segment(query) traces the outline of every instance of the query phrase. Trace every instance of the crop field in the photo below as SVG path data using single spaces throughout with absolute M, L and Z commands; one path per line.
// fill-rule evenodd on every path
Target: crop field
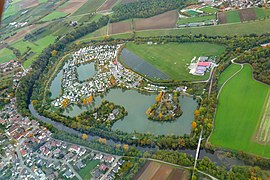
M 210 14 L 214 14 L 212 13 L 218 12 L 218 9 L 214 8 L 210 6 L 205 6 L 199 9 L 200 10 L 204 12 Z
M 207 16 L 202 16 L 196 17 L 184 18 L 180 18 L 177 22 L 177 24 L 185 24 L 189 23 L 202 22 L 210 20 L 214 20 L 216 19 L 215 15 L 211 15 Z
M 68 15 L 67 13 L 63 12 L 61 12 L 55 11 L 51 13 L 46 16 L 39 21 L 49 21 L 57 19 L 64 17 Z
M 241 66 L 240 65 L 232 64 L 224 70 L 221 74 L 221 75 L 218 80 L 218 85 L 220 86 L 229 78 L 239 70 L 241 69 Z
M 206 80 L 209 76 L 196 76 L 189 74 L 189 71 L 187 67 L 190 62 L 195 55 L 196 57 L 203 56 L 218 56 L 222 54 L 225 49 L 225 47 L 216 44 L 204 43 L 181 43 L 183 44 L 175 43 L 170 43 L 154 45 L 143 44 L 137 45 L 133 43 L 128 43 L 126 48 L 137 55 L 144 60 L 148 62 L 152 65 L 157 69 L 166 74 L 172 79 L 179 80 L 185 80 L 189 81 L 198 80 Z
M 107 1 L 103 4 L 101 5 L 103 6 L 99 7 L 97 11 L 107 11 L 111 9 L 117 1 L 118 0 L 105 0 Z
M 264 110 L 264 106 L 269 90 L 269 86 L 258 82 L 252 79 L 252 68 L 248 65 L 244 65 L 244 68 L 224 86 L 219 97 L 215 121 L 214 131 L 210 138 L 210 142 L 214 145 L 222 147 L 246 152 L 256 154 L 261 156 L 270 157 L 270 146 L 257 143 L 255 139 L 257 126 L 259 126 L 261 115 L 262 110 Z
M 242 21 L 240 19 L 240 18 L 239 14 L 237 10 L 230 10 L 232 11 L 227 11 L 226 14 L 227 23 L 234 23 Z
M 152 162 L 148 161 L 145 165 L 138 173 L 134 178 L 136 180 L 146 180 L 144 179 L 153 180 L 157 179 L 162 180 L 179 180 L 177 179 L 185 180 L 189 179 L 189 175 L 188 171 L 177 168 L 175 168 L 171 166 L 166 165 L 151 161 Z
M 178 12 L 175 10 L 174 10 L 155 16 L 149 18 L 141 19 L 136 20 L 134 24 L 135 28 L 136 31 L 153 29 L 157 29 L 172 28 L 176 27 L 176 23 L 178 19 Z
M 270 9 L 258 8 L 254 8 L 254 11 L 255 9 L 257 19 L 263 19 L 267 17 L 270 17 Z
M 21 1 L 20 1 L 17 3 L 16 3 L 20 8 L 21 9 L 26 9 L 31 7 L 35 7 L 35 6 L 39 5 L 39 1 L 37 0 L 26 0 L 28 1 L 23 0 Z
M 125 22 L 110 23 L 109 28 L 109 34 L 116 34 L 120 33 L 131 32 L 133 27 L 132 22 L 128 22 L 124 21 Z
M 255 20 L 257 19 L 255 10 L 250 8 L 248 9 L 242 9 L 238 10 L 238 11 L 240 18 L 241 22 L 246 21 Z
M 4 48 L 0 50 L 0 64 L 6 62 L 15 58 L 16 57 L 13 53 L 13 51 L 11 51 L 11 50 L 7 48 Z
M 87 2 L 76 11 L 73 15 L 73 16 L 78 15 L 89 13 L 92 13 L 96 11 L 106 0 L 87 0 Z
M 59 12 L 63 12 L 68 14 L 72 14 L 76 12 L 81 6 L 84 6 L 82 5 L 88 1 L 86 0 L 70 0 L 58 9 Z
M 158 79 L 165 80 L 169 79 L 167 75 L 164 73 L 155 68 L 155 67 L 132 52 L 126 49 L 123 49 L 123 50 L 120 57 L 122 62 L 133 70 L 152 79 Z
M 138 1 L 139 0 L 121 0 L 121 4 L 125 4 Z
M 256 136 L 256 140 L 261 143 L 266 144 L 270 144 L 270 89 L 269 92 L 267 96 L 267 99 L 265 103 L 265 107 L 262 113 L 261 120 L 260 124 L 257 130 Z

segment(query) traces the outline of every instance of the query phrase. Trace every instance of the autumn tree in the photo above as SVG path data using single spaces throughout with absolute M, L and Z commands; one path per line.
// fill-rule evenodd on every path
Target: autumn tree
M 123 147 L 123 148 L 126 152 L 127 150 L 128 152 L 129 146 L 128 144 L 124 144 Z
M 194 117 L 196 118 L 200 115 L 200 111 L 199 110 L 195 110 L 194 113 Z
M 85 134 L 82 134 L 82 139 L 85 140 L 89 137 Z
M 197 126 L 197 124 L 194 120 L 192 123 L 192 127 L 194 130 Z
M 57 51 L 56 50 L 52 50 L 54 51 L 51 51 L 52 56 L 56 56 L 57 55 Z

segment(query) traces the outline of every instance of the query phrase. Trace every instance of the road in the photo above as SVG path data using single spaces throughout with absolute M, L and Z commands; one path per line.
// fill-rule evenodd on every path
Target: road
M 199 139 L 196 153 L 194 165 L 193 170 L 193 175 L 194 173 L 194 172 L 196 168 L 198 157 L 199 157 L 200 147 L 201 142 L 203 133 L 203 128 L 202 128 Z
M 118 161 L 121 157 L 118 156 L 118 158 L 117 156 L 109 169 L 101 178 L 101 180 L 105 180 L 108 175 L 113 169 L 116 165 L 117 165 Z

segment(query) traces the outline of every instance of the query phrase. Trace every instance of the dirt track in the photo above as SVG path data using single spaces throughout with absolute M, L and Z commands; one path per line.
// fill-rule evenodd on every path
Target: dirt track
M 140 30 L 158 29 L 173 28 L 177 25 L 176 24 L 178 17 L 178 12 L 175 10 L 173 10 L 159 15 L 148 18 L 136 20 L 134 24 L 135 24 L 135 30 L 139 31 Z

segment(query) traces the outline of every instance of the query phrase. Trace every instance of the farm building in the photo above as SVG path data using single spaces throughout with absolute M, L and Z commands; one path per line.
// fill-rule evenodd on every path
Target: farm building
M 210 69 L 213 63 L 208 61 L 209 60 L 211 60 L 207 57 L 202 56 L 197 59 L 196 58 L 195 56 L 191 61 L 191 64 L 189 66 L 190 72 L 188 73 L 199 76 L 203 76 L 205 74 L 208 69 Z

